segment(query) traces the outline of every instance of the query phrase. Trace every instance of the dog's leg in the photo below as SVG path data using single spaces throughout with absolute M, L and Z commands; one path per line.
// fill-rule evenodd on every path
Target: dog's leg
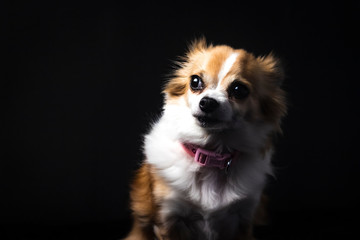
M 153 226 L 155 210 L 156 208 L 154 202 L 152 190 L 153 184 L 149 165 L 144 164 L 138 171 L 132 184 L 132 188 L 130 193 L 131 203 L 131 208 L 133 212 L 133 216 L 134 220 L 133 224 L 132 229 L 129 234 L 125 240 L 154 240 Z
M 138 221 L 138 220 L 135 219 L 131 230 L 127 237 L 122 240 L 152 240 L 154 239 L 151 228 L 149 227 L 142 227 Z
M 173 199 L 168 199 L 164 201 L 161 207 L 161 215 L 159 219 L 160 221 L 159 227 L 159 231 L 162 235 L 162 239 L 167 240 L 202 240 L 208 239 L 204 234 L 204 220 L 202 215 L 198 207 L 194 205 L 185 199 L 180 197 L 177 197 Z

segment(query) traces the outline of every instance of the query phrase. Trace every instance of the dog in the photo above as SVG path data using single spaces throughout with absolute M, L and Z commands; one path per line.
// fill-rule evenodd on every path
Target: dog
M 262 195 L 267 176 L 272 174 L 271 158 L 273 153 L 273 137 L 281 132 L 281 121 L 287 110 L 285 93 L 281 86 L 285 75 L 278 59 L 271 54 L 258 57 L 242 49 L 235 49 L 226 45 L 211 45 L 203 38 L 193 41 L 187 52 L 178 62 L 173 74 L 163 87 L 164 101 L 162 114 L 144 137 L 144 151 L 145 159 L 136 174 L 131 186 L 130 198 L 133 217 L 133 226 L 125 240 L 220 240 L 253 239 L 252 228 L 253 218 Z

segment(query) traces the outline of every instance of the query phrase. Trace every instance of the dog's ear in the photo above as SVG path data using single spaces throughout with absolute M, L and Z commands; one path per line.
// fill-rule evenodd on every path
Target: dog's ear
M 166 97 L 171 96 L 173 97 L 180 96 L 186 93 L 187 89 L 187 82 L 184 78 L 180 77 L 174 77 L 167 82 L 164 87 L 163 92 L 164 93 Z
M 281 85 L 284 79 L 284 71 L 281 65 L 280 60 L 271 53 L 269 55 L 256 58 L 257 62 L 257 66 L 256 70 L 260 73 L 261 85 L 261 93 L 259 98 L 260 108 L 264 118 L 268 121 L 273 122 L 277 128 L 277 130 L 281 132 L 280 127 L 280 122 L 282 117 L 286 114 L 287 108 L 284 90 L 281 89 Z
M 189 44 L 187 54 L 188 57 L 199 52 L 203 52 L 204 51 L 209 47 L 205 38 L 206 37 L 201 37 L 197 39 L 196 39 Z
M 273 53 L 268 54 L 270 55 L 258 57 L 257 60 L 262 70 L 265 77 L 270 81 L 278 85 L 281 85 L 284 79 L 284 71 L 281 63 L 279 59 L 275 57 Z

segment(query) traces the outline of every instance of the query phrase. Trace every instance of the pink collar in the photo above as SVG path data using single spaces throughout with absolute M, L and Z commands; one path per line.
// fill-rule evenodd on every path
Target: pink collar
M 233 159 L 239 153 L 236 151 L 233 153 L 226 153 L 220 154 L 213 151 L 206 150 L 195 145 L 187 143 L 183 143 L 181 144 L 184 149 L 190 156 L 194 157 L 194 160 L 200 164 L 201 166 L 216 167 L 220 168 L 221 169 L 225 169 L 226 167 L 226 171 L 227 171 Z

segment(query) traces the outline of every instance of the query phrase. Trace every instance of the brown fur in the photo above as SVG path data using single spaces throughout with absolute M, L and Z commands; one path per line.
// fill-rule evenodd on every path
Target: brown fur
M 131 197 L 131 209 L 133 213 L 134 223 L 131 231 L 127 240 L 131 240 L 154 239 L 154 225 L 159 225 L 160 223 L 158 212 L 160 203 L 161 204 L 162 200 L 168 193 L 168 189 L 166 185 L 161 178 L 154 174 L 152 167 L 148 164 L 143 164 L 141 168 L 137 172 L 135 176 L 134 180 L 131 186 L 130 199 Z

